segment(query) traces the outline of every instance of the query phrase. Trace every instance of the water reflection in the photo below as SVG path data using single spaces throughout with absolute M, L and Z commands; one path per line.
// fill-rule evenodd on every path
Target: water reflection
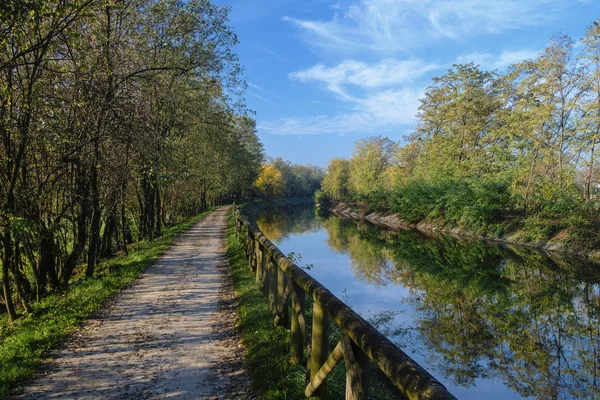
M 314 232 L 322 228 L 318 219 L 315 218 L 314 209 L 312 204 L 289 204 L 287 205 L 273 205 L 260 209 L 253 217 L 265 235 L 272 241 L 276 243 L 286 239 L 290 234 L 300 234 L 308 232 Z
M 464 242 L 445 237 L 430 238 L 413 231 L 394 232 L 334 217 L 316 218 L 312 206 L 265 209 L 257 218 L 260 228 L 285 251 L 301 251 L 304 260 L 314 265 L 311 273 L 338 295 L 349 296 L 349 303 L 363 315 L 376 309 L 375 323 L 402 348 L 443 381 L 460 398 L 596 398 L 599 387 L 600 289 L 599 266 L 572 260 L 553 258 L 541 253 L 520 248 L 508 248 L 485 242 Z

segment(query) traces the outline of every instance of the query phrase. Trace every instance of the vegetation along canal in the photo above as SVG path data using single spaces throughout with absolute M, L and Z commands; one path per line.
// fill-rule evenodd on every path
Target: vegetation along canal
M 443 236 L 431 238 L 414 231 L 393 231 L 333 216 L 318 216 L 312 205 L 280 206 L 264 208 L 255 216 L 259 227 L 285 254 L 291 253 L 297 263 L 374 325 L 435 376 L 460 399 L 577 398 L 593 398 L 599 392 L 600 282 L 597 265 L 561 258 L 522 248 L 509 248 L 486 242 L 463 242 Z

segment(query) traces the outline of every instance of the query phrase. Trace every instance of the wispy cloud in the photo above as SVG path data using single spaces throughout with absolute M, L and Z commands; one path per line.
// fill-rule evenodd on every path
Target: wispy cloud
M 268 99 L 267 99 L 260 95 L 250 90 L 246 92 L 248 93 L 248 94 L 260 100 L 270 104 L 275 105 L 276 103 Z
M 254 89 L 254 90 L 270 97 L 274 99 L 281 99 L 281 97 L 273 92 L 262 88 L 262 87 L 251 82 L 247 82 L 249 88 Z M 263 97 L 256 94 L 254 94 L 256 98 L 257 97 L 263 100 L 265 99 Z
M 258 49 L 264 52 L 281 61 L 288 64 L 291 64 L 289 60 L 279 54 L 274 51 L 262 46 L 257 46 L 257 50 Z
M 412 58 L 401 59 L 397 56 L 407 50 L 430 46 L 445 46 L 448 40 L 475 36 L 495 34 L 505 31 L 544 24 L 557 19 L 573 5 L 562 0 L 508 0 L 496 1 L 462 0 L 350 0 L 342 5 L 333 6 L 331 18 L 322 20 L 285 17 L 283 18 L 298 28 L 306 41 L 314 48 L 321 48 L 328 58 L 342 60 L 332 65 L 321 62 L 309 68 L 289 73 L 291 79 L 307 84 L 316 83 L 330 94 L 334 94 L 349 111 L 323 115 L 284 118 L 259 122 L 259 128 L 263 133 L 296 135 L 319 134 L 370 134 L 393 129 L 406 131 L 414 126 L 421 98 L 428 83 L 425 79 L 429 72 L 443 69 L 439 62 Z M 486 69 L 503 69 L 511 64 L 535 57 L 538 51 L 532 49 L 505 50 L 499 53 L 475 52 L 455 58 L 456 63 L 476 62 Z M 454 60 L 445 59 L 443 67 L 448 67 Z M 579 3 L 587 0 L 572 0 Z
M 502 70 L 512 64 L 518 63 L 526 60 L 535 58 L 539 54 L 539 50 L 521 49 L 523 50 L 509 51 L 503 51 L 499 54 L 483 53 L 477 52 L 457 57 L 457 63 L 465 63 L 472 62 L 479 65 L 484 69 L 493 70 Z
M 369 63 L 353 60 L 345 60 L 334 66 L 319 64 L 307 69 L 291 73 L 290 77 L 305 83 L 317 82 L 323 84 L 324 89 L 334 94 L 350 108 L 350 112 L 309 117 L 287 118 L 259 123 L 259 128 L 263 132 L 273 134 L 322 134 L 373 133 L 379 130 L 400 126 L 409 126 L 414 123 L 422 90 L 413 88 L 413 82 L 428 72 L 440 68 L 435 64 L 429 64 L 417 59 L 405 60 L 385 59 L 377 63 Z
M 374 134 L 381 130 L 402 126 L 409 127 L 414 123 L 422 91 L 411 89 L 389 89 L 372 93 L 360 98 L 353 99 L 351 103 L 352 111 L 333 115 L 324 115 L 305 117 L 296 117 L 267 121 L 259 121 L 258 130 L 268 134 L 283 135 L 330 134 L 348 134 L 352 133 L 367 134 Z
M 291 73 L 289 77 L 305 82 L 315 81 L 325 83 L 327 88 L 344 99 L 356 100 L 345 91 L 344 86 L 351 85 L 363 89 L 375 89 L 393 86 L 411 81 L 420 77 L 428 72 L 440 68 L 435 64 L 428 64 L 420 60 L 407 60 L 385 59 L 377 63 L 371 64 L 354 60 L 346 60 L 333 67 L 328 67 L 322 64 L 318 64 L 308 69 Z
M 561 0 L 514 0 L 492 1 L 468 0 L 356 0 L 346 7 L 338 6 L 333 9 L 333 17 L 328 20 L 305 20 L 289 17 L 283 18 L 299 28 L 308 42 L 315 46 L 329 51 L 334 50 L 357 52 L 367 50 L 381 52 L 388 52 L 418 47 L 428 42 L 442 38 L 456 38 L 480 34 L 493 34 L 507 30 L 542 24 L 559 18 L 575 4 L 586 0 L 575 0 L 568 2 Z

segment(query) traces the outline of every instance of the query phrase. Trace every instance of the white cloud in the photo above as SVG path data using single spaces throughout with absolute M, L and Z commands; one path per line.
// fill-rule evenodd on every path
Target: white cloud
M 278 95 L 268 90 L 266 90 L 259 86 L 251 82 L 247 82 L 249 88 L 253 89 L 270 97 L 276 99 L 280 99 L 282 98 Z M 257 97 L 264 100 L 265 99 L 261 96 L 256 95 L 258 94 L 253 94 Z
M 329 53 L 327 59 L 343 59 L 335 64 L 319 63 L 307 69 L 293 72 L 288 77 L 304 83 L 317 83 L 336 96 L 349 111 L 335 114 L 286 118 L 259 122 L 259 131 L 270 134 L 326 134 L 375 133 L 387 129 L 409 129 L 415 122 L 420 98 L 427 83 L 423 79 L 428 72 L 440 69 L 440 64 L 419 59 L 398 59 L 398 52 L 426 46 L 440 41 L 499 33 L 504 31 L 539 25 L 557 19 L 566 12 L 571 4 L 562 0 L 505 0 L 497 1 L 463 0 L 345 0 L 344 5 L 333 6 L 333 15 L 330 19 L 310 20 L 287 17 L 283 19 L 299 28 L 308 43 Z M 502 69 L 511 64 L 536 56 L 538 52 L 528 48 L 515 51 L 504 51 L 498 54 L 486 53 L 471 53 L 456 59 L 458 63 L 474 62 L 486 69 Z M 378 57 L 379 61 L 372 63 L 361 61 Z
M 285 63 L 290 64 L 290 61 L 279 54 L 265 47 L 259 46 L 257 46 L 257 50 L 258 49 Z
M 308 69 L 291 73 L 290 78 L 305 82 L 316 82 L 325 83 L 327 89 L 348 105 L 351 111 L 334 115 L 323 115 L 307 117 L 284 118 L 277 120 L 260 122 L 258 127 L 261 132 L 272 134 L 321 134 L 376 133 L 379 129 L 411 125 L 414 121 L 422 91 L 400 86 L 414 81 L 425 73 L 439 67 L 433 64 L 429 65 L 420 60 L 407 60 L 385 59 L 377 63 L 371 64 L 354 60 L 346 60 L 332 67 L 318 64 Z
M 368 64 L 360 61 L 352 60 L 346 60 L 333 67 L 327 67 L 322 64 L 318 64 L 308 69 L 291 73 L 290 77 L 297 79 L 303 82 L 317 81 L 325 82 L 330 90 L 338 94 L 342 91 L 341 87 L 344 85 L 353 85 L 362 88 L 369 89 L 387 87 L 410 81 L 420 77 L 427 72 L 439 68 L 434 64 L 427 64 L 420 60 L 407 60 L 385 59 L 376 64 Z
M 258 125 L 259 132 L 278 135 L 335 134 L 364 133 L 376 133 L 380 130 L 400 126 L 408 126 L 414 123 L 422 91 L 410 89 L 390 89 L 380 91 L 352 100 L 352 111 L 331 116 L 325 115 L 306 117 L 283 118 L 278 120 L 266 121 L 260 121 Z
M 482 53 L 477 52 L 462 56 L 457 57 L 457 63 L 465 63 L 472 62 L 481 66 L 482 68 L 492 70 L 500 70 L 504 69 L 510 65 L 521 62 L 525 60 L 536 58 L 540 51 L 535 50 L 523 49 L 524 50 L 508 51 L 504 51 L 498 54 Z
M 333 93 L 349 107 L 351 111 L 334 115 L 324 115 L 294 118 L 287 118 L 259 123 L 259 131 L 271 134 L 323 134 L 376 133 L 378 130 L 400 126 L 408 126 L 414 123 L 422 91 L 408 87 L 425 73 L 438 68 L 437 64 L 427 64 L 420 60 L 407 60 L 385 59 L 377 63 L 371 64 L 354 60 L 346 60 L 332 67 L 318 64 L 308 69 L 291 73 L 290 78 L 305 82 L 314 82 L 325 83 L 326 89 Z
M 509 0 L 497 1 L 463 0 L 355 0 L 350 6 L 336 6 L 331 20 L 304 20 L 288 17 L 283 18 L 300 28 L 308 42 L 327 51 L 338 50 L 357 52 L 368 50 L 380 52 L 388 52 L 418 47 L 428 42 L 445 37 L 456 38 L 480 34 L 493 34 L 507 30 L 539 25 L 559 18 L 578 2 L 586 0 L 576 0 L 569 2 L 562 0 Z

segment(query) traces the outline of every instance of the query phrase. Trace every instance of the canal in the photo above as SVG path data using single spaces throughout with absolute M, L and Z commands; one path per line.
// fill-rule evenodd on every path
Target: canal
M 445 385 L 453 394 L 462 399 L 514 399 L 529 398 L 550 399 L 597 398 L 599 390 L 600 288 L 600 266 L 517 247 L 510 248 L 489 242 L 456 240 L 445 236 L 429 237 L 415 231 L 391 231 L 365 223 L 348 220 L 334 216 L 318 216 L 313 206 L 309 204 L 265 207 L 254 216 L 260 229 L 286 254 L 386 335 Z

